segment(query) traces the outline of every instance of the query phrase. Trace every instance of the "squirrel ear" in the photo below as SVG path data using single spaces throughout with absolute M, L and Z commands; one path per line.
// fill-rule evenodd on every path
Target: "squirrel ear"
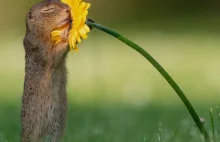
M 31 19 L 32 19 L 32 16 L 30 11 L 28 14 L 28 18 Z
M 31 12 L 29 12 L 27 17 L 30 21 L 34 21 L 34 20 L 33 16 Z

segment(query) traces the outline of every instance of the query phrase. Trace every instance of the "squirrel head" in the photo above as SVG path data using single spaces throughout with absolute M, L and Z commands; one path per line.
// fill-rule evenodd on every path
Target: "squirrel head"
M 47 57 L 51 55 L 56 56 L 69 50 L 68 45 L 68 33 L 71 26 L 71 22 L 70 7 L 67 5 L 57 0 L 45 0 L 33 6 L 29 11 L 26 18 L 26 34 L 24 40 L 24 45 L 26 53 L 29 52 L 33 52 L 31 51 L 37 52 L 43 56 Z M 61 36 L 62 41 L 57 44 L 55 44 L 53 40 L 52 42 L 51 32 L 57 29 L 62 29 Z

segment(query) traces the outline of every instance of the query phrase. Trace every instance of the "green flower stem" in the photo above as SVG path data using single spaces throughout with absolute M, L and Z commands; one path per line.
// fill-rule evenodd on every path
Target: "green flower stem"
M 138 52 L 148 60 L 159 72 L 166 80 L 175 91 L 178 95 L 182 101 L 185 105 L 195 122 L 199 129 L 202 134 L 203 134 L 206 141 L 207 142 L 209 142 L 209 136 L 206 130 L 201 122 L 199 117 L 195 110 L 183 92 L 177 84 L 172 78 L 158 62 L 147 52 L 142 48 L 133 42 L 121 35 L 115 31 L 108 28 L 99 24 L 93 22 L 87 21 L 86 23 L 89 27 L 93 27 L 105 32 L 109 34 L 118 39 L 132 48 Z

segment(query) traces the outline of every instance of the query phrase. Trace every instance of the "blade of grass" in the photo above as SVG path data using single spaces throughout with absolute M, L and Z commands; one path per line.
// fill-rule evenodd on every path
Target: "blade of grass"
M 216 142 L 215 137 L 215 129 L 214 124 L 213 113 L 213 109 L 211 107 L 210 111 L 210 115 L 212 127 L 212 133 L 213 141 Z
M 160 127 L 159 129 L 159 135 L 158 133 L 159 137 L 159 141 L 162 142 L 163 142 L 162 134 L 161 129 Z
M 173 138 L 173 142 L 177 141 L 176 140 L 177 133 L 179 129 L 180 125 L 179 127 L 179 124 L 178 124 L 175 130 Z
M 177 84 L 172 78 L 165 70 L 151 55 L 138 45 L 123 36 L 115 31 L 110 29 L 109 28 L 99 24 L 93 22 L 87 21 L 86 23 L 89 27 L 93 27 L 98 29 L 109 34 L 114 37 L 126 44 L 138 52 L 148 60 L 158 71 L 166 80 L 178 95 L 182 101 L 185 105 L 193 119 L 198 127 L 200 131 L 203 135 L 206 141 L 207 142 L 209 142 L 209 136 L 206 130 L 200 120 L 198 115 L 193 107 L 183 92 Z

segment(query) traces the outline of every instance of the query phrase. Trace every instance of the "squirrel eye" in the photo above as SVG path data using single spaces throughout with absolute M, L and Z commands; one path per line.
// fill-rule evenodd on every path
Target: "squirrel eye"
M 42 12 L 50 12 L 54 11 L 54 8 L 52 7 L 48 8 L 46 8 L 42 9 Z

